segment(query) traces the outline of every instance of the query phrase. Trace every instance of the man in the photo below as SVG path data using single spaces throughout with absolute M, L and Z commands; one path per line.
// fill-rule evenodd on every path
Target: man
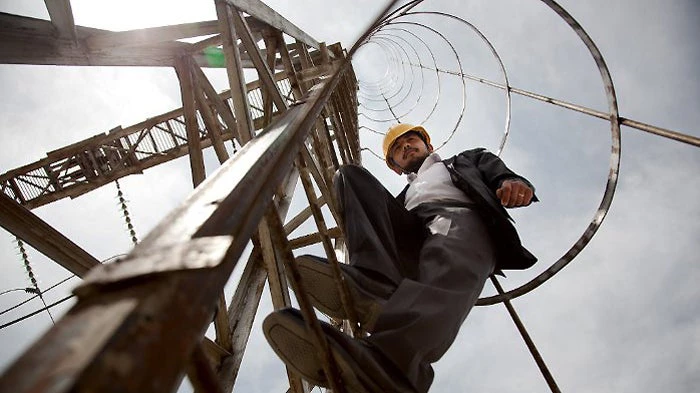
M 420 126 L 399 123 L 388 130 L 383 145 L 386 164 L 397 174 L 407 174 L 409 185 L 395 198 L 365 169 L 352 165 L 342 167 L 335 176 L 334 184 L 340 206 L 350 263 L 341 267 L 361 325 L 370 335 L 366 338 L 350 338 L 322 322 L 333 356 L 340 370 L 342 382 L 349 392 L 427 392 L 433 380 L 432 363 L 440 359 L 454 340 L 462 323 L 477 300 L 488 276 L 503 269 L 524 269 L 533 265 L 537 259 L 523 247 L 505 209 L 526 206 L 535 201 L 534 188 L 526 179 L 509 170 L 499 158 L 483 149 L 468 150 L 443 161 L 433 150 L 427 130 Z M 311 337 L 298 310 L 286 309 L 274 312 L 264 321 L 264 331 L 272 347 L 287 365 L 315 385 L 329 386 Z M 330 266 L 321 258 L 303 256 L 297 258 L 300 273 L 314 307 L 332 317 L 347 319 Z

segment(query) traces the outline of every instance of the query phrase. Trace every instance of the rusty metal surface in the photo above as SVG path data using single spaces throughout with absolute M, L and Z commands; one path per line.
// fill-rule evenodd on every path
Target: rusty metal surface
M 99 269 L 92 269 L 80 284 L 74 289 L 74 293 L 80 297 L 85 297 L 92 293 L 105 290 L 112 286 L 128 286 L 132 280 L 142 280 L 147 279 L 151 276 L 160 274 L 198 269 L 214 268 L 222 263 L 229 247 L 233 240 L 231 236 L 210 236 L 212 237 L 197 238 L 187 241 L 154 248 L 146 248 L 138 247 L 125 258 L 114 263 L 104 265 Z

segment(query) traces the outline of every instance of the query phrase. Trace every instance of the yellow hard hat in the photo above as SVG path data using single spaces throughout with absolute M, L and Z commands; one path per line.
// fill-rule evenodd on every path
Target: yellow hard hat
M 417 132 L 422 135 L 425 140 L 426 144 L 430 144 L 430 137 L 426 130 L 421 126 L 417 126 L 405 123 L 400 123 L 390 127 L 387 132 L 384 138 L 383 143 L 383 150 L 385 161 L 390 168 L 392 168 L 388 155 L 390 148 L 396 139 L 407 133 L 411 131 Z

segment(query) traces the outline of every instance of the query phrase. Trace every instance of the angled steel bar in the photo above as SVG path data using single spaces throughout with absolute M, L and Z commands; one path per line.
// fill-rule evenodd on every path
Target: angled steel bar
M 331 214 L 336 222 L 340 222 L 339 210 L 335 202 L 331 189 L 331 183 L 326 183 L 326 178 L 322 175 L 317 163 L 316 163 L 307 147 L 303 146 L 301 151 L 303 160 L 305 161 L 307 171 L 311 174 L 318 187 L 322 197 L 329 206 Z
M 267 272 L 263 265 L 259 249 L 255 248 L 251 254 L 235 292 L 231 300 L 227 313 L 231 330 L 230 335 L 232 343 L 232 350 L 230 355 L 222 357 L 219 362 L 218 378 L 222 383 L 224 391 L 229 393 L 233 390 L 247 345 L 257 310 L 260 302 L 267 277 Z
M 346 126 L 343 122 L 343 118 L 341 114 L 341 109 L 337 101 L 337 97 L 332 97 L 330 102 L 331 112 L 331 118 L 333 126 L 333 135 L 338 145 L 339 151 L 344 165 L 346 165 L 353 162 L 353 158 L 344 129 Z
M 258 230 L 259 245 L 267 274 L 274 309 L 279 309 L 291 306 L 291 299 L 289 294 L 287 282 L 282 261 L 278 256 L 281 251 L 275 250 L 269 225 L 269 220 L 280 220 L 279 214 L 274 207 L 271 207 L 261 221 Z M 285 365 L 291 391 L 295 393 L 304 393 L 304 385 L 301 378 L 292 371 L 289 367 Z
M 72 273 L 83 278 L 87 272 L 100 264 L 98 260 L 40 218 L 4 194 L 0 192 L 0 225 L 8 231 L 29 244 L 34 248 L 59 264 Z
M 228 356 L 232 356 L 231 352 L 225 349 L 220 345 L 216 342 L 206 337 L 204 337 L 202 341 L 202 346 L 205 353 L 207 357 L 213 365 L 217 365 L 221 363 L 222 359 Z
M 270 239 L 270 231 L 268 225 L 267 219 L 263 218 L 258 229 L 258 236 L 259 242 L 258 247 L 260 248 L 264 265 L 268 273 L 268 280 L 272 298 L 273 308 L 278 309 L 291 306 L 291 302 L 283 269 L 280 262 L 276 257 L 274 248 Z M 276 214 L 274 207 L 271 214 Z
M 109 32 L 102 34 L 97 34 L 87 38 L 85 42 L 88 48 L 92 50 L 99 49 L 103 50 L 113 47 L 118 47 L 123 46 L 128 47 L 154 44 L 186 38 L 210 35 L 219 33 L 217 20 L 208 21 L 189 23 L 157 27 L 153 27 L 127 31 Z
M 270 216 L 278 220 L 283 219 L 289 206 L 283 199 L 288 193 L 293 193 L 298 174 L 295 170 L 288 175 L 286 183 L 291 184 L 291 189 L 282 188 L 282 193 L 278 201 L 283 201 L 280 206 L 285 210 L 278 212 L 274 204 L 270 206 L 266 215 L 260 222 L 258 229 L 257 245 L 260 249 L 267 274 L 273 305 L 275 309 L 291 306 L 291 300 L 282 262 L 278 257 L 279 251 L 274 250 L 269 227 Z M 263 98 L 272 96 L 274 101 L 277 105 L 278 111 L 285 111 L 287 106 L 278 87 L 275 82 L 272 74 L 263 59 L 250 33 L 249 29 L 241 15 L 237 11 L 232 13 L 236 29 L 241 32 L 243 43 L 251 57 L 255 59 L 256 68 L 265 88 L 263 92 Z M 290 386 L 290 390 L 295 393 L 306 393 L 304 389 L 304 383 L 300 377 L 292 372 L 289 367 L 285 366 Z M 272 105 L 265 105 L 264 116 L 265 122 L 272 118 Z M 272 54 L 272 61 L 274 65 L 274 53 L 268 46 L 268 55 Z
M 285 224 L 284 227 L 286 235 L 288 235 L 296 229 L 312 215 L 310 206 L 308 206 L 300 212 L 294 217 Z M 316 205 L 323 206 L 325 203 L 323 196 L 317 199 Z
M 65 38 L 74 41 L 76 40 L 76 31 L 70 0 L 44 0 L 45 4 L 49 14 L 52 23 L 58 32 L 58 34 L 61 38 Z
M 212 92 L 213 88 L 209 81 L 194 62 L 188 61 L 188 70 L 193 80 L 195 97 L 199 106 L 200 112 L 213 142 L 216 154 L 220 163 L 223 164 L 229 157 L 220 136 L 216 136 L 221 132 L 218 120 L 216 119 L 210 106 L 206 99 L 205 92 L 205 88 Z M 231 338 L 231 327 L 226 314 L 227 308 L 225 294 L 221 291 L 218 297 L 214 322 L 216 334 L 216 343 L 222 346 L 222 348 L 230 352 L 233 348 L 233 344 Z M 212 364 L 219 365 L 222 361 L 219 359 Z M 201 390 L 208 391 L 206 385 L 199 388 Z M 229 108 L 225 108 L 224 112 L 230 114 Z M 216 382 L 217 390 L 221 390 L 220 385 Z M 205 373 L 206 379 L 210 379 L 209 373 Z M 195 76 L 198 70 L 201 74 L 200 77 Z M 218 94 L 213 94 L 218 99 Z
M 334 277 L 340 291 L 341 303 L 349 318 L 353 325 L 353 333 L 357 334 L 359 331 L 357 314 L 346 282 L 344 281 L 340 266 L 338 261 L 328 233 L 328 229 L 319 206 L 315 205 L 317 198 L 314 191 L 309 172 L 308 165 L 302 156 L 297 161 L 296 165 L 300 172 L 300 176 L 319 234 L 326 254 L 333 271 Z
M 266 47 L 266 60 L 267 69 L 274 69 L 278 47 L 276 39 L 271 39 L 268 35 L 264 35 L 263 39 Z M 264 122 L 265 124 L 269 124 L 272 120 L 274 114 L 273 109 L 273 102 L 270 91 L 267 89 L 262 89 L 263 102 Z M 288 100 L 287 97 L 283 97 L 280 90 L 280 97 L 284 103 L 283 105 L 286 105 Z M 279 87 L 273 82 L 275 85 L 275 89 L 279 90 Z M 285 110 L 288 106 L 284 106 Z
M 229 157 L 220 136 L 214 136 L 220 134 L 220 129 L 218 121 L 214 117 L 213 113 L 206 100 L 203 88 L 195 82 L 194 74 L 198 68 L 192 61 L 188 61 L 188 67 L 194 88 L 195 97 L 200 109 L 203 118 L 214 145 L 215 150 L 220 163 L 223 164 Z M 232 342 L 230 336 L 230 332 L 231 328 L 225 313 L 227 309 L 225 296 L 223 289 L 219 294 L 216 307 L 216 314 L 214 319 L 214 323 L 216 334 L 216 343 L 222 346 L 222 348 L 228 351 L 232 351 Z M 209 391 L 210 387 L 204 384 L 199 390 Z M 210 379 L 210 375 L 203 370 L 205 379 Z M 193 362 L 197 361 L 196 350 L 193 358 Z M 205 76 L 204 80 L 206 84 L 210 84 L 208 80 Z M 218 386 L 218 390 L 222 389 Z M 214 364 L 219 364 L 219 361 Z
M 340 166 L 340 162 L 338 158 L 338 155 L 332 142 L 332 138 L 330 134 L 329 125 L 324 121 L 319 131 L 320 139 L 322 145 L 326 147 L 325 151 L 326 150 L 329 154 L 333 166 L 332 168 L 334 173 Z
M 533 341 L 510 301 L 506 299 L 503 303 L 512 319 L 532 356 L 546 381 L 552 393 L 561 393 L 561 392 L 557 384 Z M 495 276 L 491 274 L 490 279 L 500 295 L 504 295 L 504 290 Z
M 3 44 L 0 48 L 0 63 L 9 64 L 42 64 L 88 66 L 92 65 L 113 66 L 119 65 L 126 66 L 174 66 L 176 57 L 189 48 L 190 44 L 178 42 L 168 42 L 153 46 L 147 46 L 128 48 L 114 48 L 104 51 L 91 51 L 83 41 L 92 35 L 111 33 L 110 31 L 80 26 L 75 26 L 77 40 L 56 36 L 56 28 L 51 21 L 8 14 L 0 12 L 0 40 Z
M 305 43 L 297 39 L 294 45 L 296 48 L 296 52 L 299 62 L 299 68 L 297 72 L 300 74 L 302 72 L 306 69 L 313 68 L 313 62 L 311 61 L 307 46 Z M 308 90 L 312 84 L 308 81 L 305 81 L 297 75 L 297 77 L 301 91 L 304 92 L 308 91 Z
M 341 82 L 338 92 L 335 94 L 337 98 L 336 102 L 340 107 L 340 112 L 343 118 L 343 124 L 345 125 L 344 132 L 350 154 L 354 163 L 359 164 L 361 161 L 359 142 L 357 130 L 357 113 L 356 106 L 353 106 L 350 101 L 349 96 L 351 96 L 350 88 L 349 75 L 346 74 Z
M 284 40 L 282 33 L 278 31 L 273 31 L 267 30 L 262 33 L 269 35 L 273 39 L 277 41 L 277 47 L 278 47 L 284 69 L 289 79 L 293 95 L 296 100 L 300 99 L 303 94 L 301 90 L 292 59 L 287 46 Z
M 195 69 L 197 66 L 190 60 L 190 70 L 193 77 L 194 89 L 197 107 L 206 127 L 207 131 L 206 135 L 210 137 L 215 152 L 220 163 L 222 163 L 230 157 L 224 145 L 223 139 L 221 135 L 223 134 L 220 123 L 216 116 L 214 111 L 207 100 L 204 87 L 199 83 L 200 79 L 195 76 Z
M 239 12 L 226 3 L 219 1 L 215 1 L 216 9 L 223 40 L 223 50 L 225 55 L 226 67 L 233 104 L 233 110 L 236 118 L 238 130 L 238 134 L 241 138 L 241 144 L 247 143 L 253 136 L 253 132 L 254 128 L 248 100 L 247 99 L 241 57 L 237 43 L 238 35 L 233 23 L 233 13 Z
M 290 248 L 295 249 L 305 247 L 310 245 L 319 243 L 323 241 L 321 234 L 317 232 L 312 234 L 305 235 L 289 240 Z M 342 233 L 339 227 L 334 227 L 327 230 L 328 237 L 334 239 L 342 238 Z
M 273 101 L 280 112 L 287 108 L 287 103 L 274 80 L 273 74 L 263 58 L 248 26 L 238 10 L 232 10 L 231 17 L 236 33 L 241 40 L 249 56 L 252 60 L 258 73 L 259 79 L 265 88 L 272 96 Z
M 229 106 L 227 106 L 222 96 L 218 94 L 200 67 L 195 64 L 194 67 L 194 74 L 199 86 L 203 89 L 211 103 L 213 104 L 226 126 L 235 136 L 242 146 L 242 138 L 238 132 L 238 128 L 236 120 Z
M 216 332 L 216 343 L 222 347 L 225 351 L 232 352 L 232 343 L 230 334 L 231 330 L 227 314 L 226 315 L 227 309 L 225 295 L 223 291 L 221 291 L 218 296 L 216 310 L 216 314 L 214 319 L 214 323 Z M 217 365 L 220 362 L 216 362 Z
M 196 115 L 196 109 L 195 90 L 191 68 L 188 59 L 184 57 L 179 59 L 175 68 L 180 84 L 186 128 L 188 143 L 188 149 L 193 184 L 195 188 L 204 180 L 206 176 L 202 149 Z
M 309 300 L 305 287 L 298 270 L 294 256 L 284 233 L 282 222 L 278 217 L 272 216 L 270 219 L 272 239 L 278 249 L 281 250 L 281 257 L 290 278 L 290 283 L 296 294 L 306 326 L 311 335 L 314 347 L 315 347 L 320 358 L 323 370 L 326 377 L 333 392 L 342 393 L 347 393 L 340 377 L 340 373 L 330 351 L 326 337 L 317 318 Z M 301 177 L 304 178 L 303 170 L 297 159 Z
M 230 304 L 228 312 L 230 324 L 232 328 L 231 336 L 233 341 L 233 347 L 232 356 L 224 358 L 218 373 L 226 392 L 230 392 L 233 388 L 252 327 L 256 312 L 262 293 L 267 273 L 263 266 L 260 250 L 256 247 L 253 251 L 244 271 L 243 275 Z M 293 170 L 285 187 L 286 191 L 282 194 L 278 194 L 276 203 L 280 218 L 285 216 L 292 200 L 290 196 L 294 191 L 294 186 L 299 174 Z M 288 223 L 285 230 L 289 233 L 304 221 L 310 217 L 310 208 L 303 211 Z M 323 204 L 323 199 L 318 199 L 319 204 Z
M 223 393 L 223 391 L 216 374 L 212 368 L 211 363 L 207 357 L 203 348 L 203 344 L 198 344 L 193 351 L 191 360 L 187 368 L 187 374 L 190 381 L 195 389 L 195 392 L 202 393 Z
M 312 133 L 313 150 L 320 166 L 320 171 L 326 185 L 332 185 L 335 169 L 332 162 L 328 148 L 324 143 L 323 139 L 320 134 L 324 131 L 321 130 L 325 127 L 325 118 L 318 118 L 315 129 Z M 333 204 L 334 206 L 338 206 L 334 197 Z
M 504 90 L 508 90 L 513 93 L 568 109 L 605 120 L 609 121 L 610 117 L 609 113 L 600 111 L 590 108 L 526 90 L 505 85 L 501 83 L 464 73 L 440 69 L 436 69 L 414 64 L 410 64 L 411 66 L 418 67 L 460 77 L 478 82 L 493 87 Z M 620 117 L 620 125 L 624 125 L 645 132 L 691 145 L 696 147 L 700 147 L 700 138 L 687 134 L 652 125 L 624 117 Z
M 319 48 L 320 44 L 313 38 L 268 6 L 259 0 L 216 0 L 224 2 L 244 12 L 269 25 L 282 32 L 303 42 L 307 45 L 311 46 L 315 48 Z

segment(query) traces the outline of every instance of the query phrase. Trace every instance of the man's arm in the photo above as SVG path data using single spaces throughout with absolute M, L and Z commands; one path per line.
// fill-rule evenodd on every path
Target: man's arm
M 504 163 L 499 157 L 482 148 L 468 151 L 470 157 L 480 172 L 485 182 L 497 196 L 503 206 L 509 208 L 526 206 L 533 202 L 538 200 L 535 194 L 535 188 L 528 180 L 512 171 Z

